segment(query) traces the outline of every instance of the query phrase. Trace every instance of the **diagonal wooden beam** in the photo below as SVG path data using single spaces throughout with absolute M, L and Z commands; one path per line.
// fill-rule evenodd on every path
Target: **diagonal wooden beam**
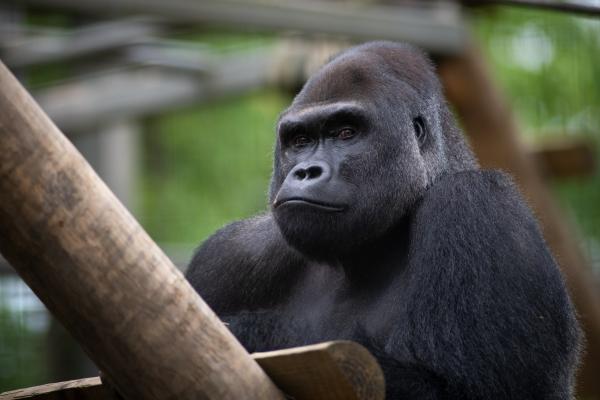
M 60 132 L 8 70 L 0 62 L 0 238 L 0 251 L 48 308 L 75 338 L 116 388 L 128 399 L 282 399 L 282 394 L 187 282 L 183 276 L 114 196 L 74 147 Z

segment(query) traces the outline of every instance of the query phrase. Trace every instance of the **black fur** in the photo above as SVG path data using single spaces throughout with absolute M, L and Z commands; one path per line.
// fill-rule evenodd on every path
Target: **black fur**
M 359 46 L 339 55 L 312 77 L 279 121 L 270 196 L 271 208 L 268 213 L 234 223 L 217 232 L 202 245 L 191 262 L 186 277 L 249 351 L 264 351 L 336 339 L 349 339 L 362 343 L 377 357 L 385 372 L 388 399 L 568 399 L 572 397 L 580 334 L 574 312 L 558 269 L 542 238 L 537 223 L 509 178 L 500 172 L 479 170 L 446 105 L 432 66 L 423 54 L 407 45 L 379 42 Z

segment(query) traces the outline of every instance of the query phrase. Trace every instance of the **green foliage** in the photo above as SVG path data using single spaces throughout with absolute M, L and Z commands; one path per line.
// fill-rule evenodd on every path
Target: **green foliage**
M 582 131 L 597 130 L 600 119 L 600 84 L 597 79 L 600 73 L 599 52 L 600 22 L 558 13 L 545 12 L 506 8 L 493 13 L 481 13 L 474 19 L 476 31 L 497 78 L 508 93 L 513 107 L 529 132 L 547 133 L 548 128 L 556 128 Z
M 31 331 L 15 314 L 8 311 L 0 303 L 0 392 L 30 386 L 35 383 L 40 384 L 47 380 L 45 354 L 43 350 L 44 340 L 44 333 Z
M 144 164 L 143 188 L 144 192 L 141 217 L 144 226 L 159 243 L 196 243 L 228 222 L 248 216 L 266 208 L 268 182 L 270 174 L 275 123 L 279 113 L 289 102 L 289 98 L 277 92 L 266 91 L 260 93 L 172 113 L 148 121 L 145 138 L 147 155 Z
M 581 135 L 595 142 L 600 156 L 600 45 L 600 20 L 573 17 L 566 14 L 509 8 L 501 8 L 492 13 L 481 13 L 476 16 L 474 26 L 493 69 L 495 77 L 506 92 L 515 111 L 530 140 L 542 141 L 553 136 L 568 136 Z M 600 174 L 598 170 L 593 177 L 559 180 L 553 185 L 560 199 L 587 235 L 600 239 Z
M 596 246 L 600 245 L 598 242 L 600 239 L 600 174 L 597 167 L 595 176 L 590 177 L 565 179 L 554 183 L 555 192 L 566 209 L 585 235 L 596 240 Z M 596 154 L 600 157 L 600 141 L 596 135 Z M 600 260 L 596 259 L 592 259 L 595 268 L 600 271 Z M 597 246 L 596 251 L 600 250 Z M 595 257 L 593 254 L 589 257 Z

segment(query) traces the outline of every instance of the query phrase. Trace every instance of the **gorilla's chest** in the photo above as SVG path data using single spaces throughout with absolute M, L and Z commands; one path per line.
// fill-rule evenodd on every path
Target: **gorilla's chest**
M 287 309 L 271 309 L 250 312 L 246 311 L 224 318 L 229 328 L 249 352 L 274 350 L 282 348 L 293 347 L 337 339 L 355 340 L 366 335 L 363 331 L 364 327 L 360 319 L 352 321 L 348 318 L 325 318 L 323 313 L 316 310 L 312 313 L 301 312 L 297 314 Z
M 275 307 L 267 309 L 239 312 L 223 318 L 233 333 L 250 352 L 259 351 L 267 351 L 282 348 L 298 346 L 330 340 L 352 340 L 365 344 L 363 338 L 369 338 L 369 342 L 383 348 L 391 330 L 390 319 L 389 297 L 386 292 L 374 297 L 347 287 L 347 283 L 339 271 L 323 269 L 316 272 L 311 271 L 305 279 L 301 279 L 296 287 Z M 394 326 L 398 324 L 399 319 L 396 315 Z

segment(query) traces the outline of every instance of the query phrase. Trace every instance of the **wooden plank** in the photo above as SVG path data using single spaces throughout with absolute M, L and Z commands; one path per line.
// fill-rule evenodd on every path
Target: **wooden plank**
M 112 384 L 128 399 L 280 399 L 282 394 L 187 282 L 183 276 L 103 183 L 84 159 L 53 124 L 7 69 L 0 62 L 0 238 L 0 251 L 29 286 L 80 344 Z
M 347 3 L 342 7 L 335 2 L 312 2 L 290 1 L 268 2 L 256 0 L 169 0 L 105 0 L 101 2 L 90 0 L 17 0 L 18 4 L 48 6 L 91 13 L 95 18 L 99 15 L 115 15 L 121 17 L 125 14 L 153 15 L 173 21 L 213 27 L 220 29 L 300 32 L 306 35 L 343 37 L 361 41 L 386 39 L 411 42 L 432 52 L 440 54 L 451 54 L 459 52 L 466 46 L 467 31 L 462 18 L 459 5 L 451 1 L 422 2 L 418 1 L 407 2 L 402 5 L 379 5 L 366 2 Z
M 303 400 L 382 400 L 385 396 L 385 386 L 383 374 L 375 358 L 363 347 L 355 343 L 346 341 L 336 341 L 301 347 L 261 353 L 255 353 L 251 355 L 289 399 Z M 0 395 L 0 399 L 5 400 L 30 399 L 41 400 L 118 400 L 111 391 L 103 387 L 100 378 L 88 378 L 79 380 L 57 383 L 6 392 Z
M 63 85 L 35 92 L 36 100 L 58 126 L 69 133 L 87 131 L 107 121 L 133 118 L 164 111 L 192 103 L 197 103 L 214 99 L 233 94 L 238 95 L 264 86 L 268 83 L 274 49 L 269 47 L 235 54 L 215 59 L 213 67 L 207 75 L 186 73 L 180 71 L 154 67 L 111 72 L 84 79 L 76 79 Z
M 252 356 L 275 383 L 287 396 L 299 400 L 336 400 L 383 399 L 385 395 L 385 384 L 383 374 L 375 358 L 363 347 L 355 343 L 346 341 L 336 341 L 302 347 L 262 353 L 256 353 Z
M 595 149 L 594 145 L 588 140 L 572 140 L 562 139 L 537 145 L 533 150 L 531 155 L 540 167 L 543 174 L 548 177 L 555 178 L 582 177 L 591 175 L 595 173 L 597 164 Z
M 163 32 L 158 25 L 146 20 L 133 18 L 129 19 L 92 24 L 70 31 L 62 31 L 60 35 L 57 30 L 53 35 L 39 35 L 3 43 L 1 50 L 3 61 L 12 68 L 21 68 L 60 61 L 64 62 L 92 56 L 96 54 L 119 49 L 130 45 L 144 43 L 152 37 Z
M 0 399 L 5 400 L 29 399 L 46 400 L 121 400 L 111 394 L 111 392 L 104 387 L 99 377 L 88 378 L 48 384 L 5 392 L 0 395 Z
M 596 5 L 589 1 L 577 1 L 561 0 L 557 1 L 553 0 L 463 0 L 464 3 L 469 6 L 484 6 L 497 5 L 512 6 L 544 10 L 556 11 L 593 17 L 600 15 L 600 6 Z
M 479 50 L 473 47 L 462 55 L 440 60 L 438 71 L 440 73 L 447 97 L 455 108 L 482 167 L 503 169 L 514 176 L 522 191 L 540 219 L 544 235 L 565 276 L 586 337 L 586 350 L 583 354 L 583 364 L 579 374 L 578 394 L 583 398 L 587 397 L 600 399 L 600 382 L 597 378 L 600 370 L 600 294 L 597 289 L 597 282 L 579 246 L 577 234 L 560 209 L 544 180 L 536 160 L 530 157 L 521 141 L 520 133 L 514 117 L 506 100 L 491 78 L 489 70 Z

